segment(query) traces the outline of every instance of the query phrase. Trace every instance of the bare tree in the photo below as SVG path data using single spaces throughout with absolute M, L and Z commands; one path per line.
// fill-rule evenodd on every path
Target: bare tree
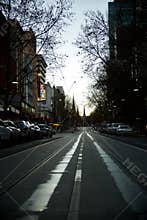
M 110 53 L 110 41 L 113 46 L 117 46 L 117 41 L 113 32 L 109 31 L 109 26 L 107 21 L 103 15 L 100 11 L 89 11 L 85 13 L 85 19 L 84 23 L 81 27 L 81 32 L 78 37 L 75 43 L 80 50 L 79 54 L 82 58 L 83 69 L 86 74 L 92 78 L 92 83 L 90 86 L 88 94 L 89 105 L 95 108 L 93 114 L 99 116 L 99 120 L 104 120 L 109 119 L 110 113 L 110 104 L 113 98 L 112 92 L 117 85 L 119 78 L 115 75 L 109 74 L 110 68 L 112 65 L 109 53 Z M 116 68 L 118 62 L 117 59 L 113 61 L 113 65 L 114 73 L 116 73 Z M 116 79 L 114 83 L 115 77 Z M 115 95 L 116 97 L 116 92 Z
M 109 33 L 108 24 L 102 13 L 99 11 L 89 11 L 85 13 L 85 18 L 84 23 L 81 27 L 81 32 L 77 38 L 76 42 L 75 43 L 76 45 L 79 49 L 80 50 L 78 54 L 82 56 L 82 63 L 83 69 L 86 74 L 92 78 L 93 82 L 93 83 L 90 87 L 88 96 L 89 102 L 90 105 L 95 106 L 95 108 L 100 110 L 101 108 L 105 106 L 106 96 L 107 84 L 106 80 L 107 76 L 106 71 L 106 66 L 108 65 L 109 51 L 109 42 L 108 44 L 109 37 Z
M 84 23 L 81 27 L 81 32 L 78 37 L 75 43 L 76 45 L 80 50 L 80 54 L 82 55 L 82 60 L 85 73 L 86 71 L 88 74 L 94 72 L 98 69 L 100 61 L 101 62 L 106 65 L 109 54 L 108 51 L 109 51 L 108 40 L 108 34 L 109 36 L 108 29 L 108 25 L 103 15 L 100 11 L 89 11 L 85 13 L 85 18 Z
M 8 0 L 4 2 L 6 3 L 1 2 L 0 5 L 1 10 L 6 18 L 6 22 L 4 22 L 0 28 L 0 39 L 8 37 L 9 38 L 9 42 L 8 46 L 12 53 L 19 49 L 23 50 L 26 46 L 30 44 L 30 39 L 25 40 L 19 32 L 23 31 L 26 31 L 31 28 L 35 35 L 35 39 L 37 44 L 36 51 L 29 61 L 24 65 L 22 65 L 19 69 L 17 73 L 19 80 L 20 87 L 22 87 L 24 83 L 24 79 L 31 74 L 29 71 L 25 71 L 29 65 L 33 62 L 36 57 L 35 54 L 38 53 L 42 53 L 46 59 L 49 63 L 50 69 L 52 66 L 57 68 L 63 64 L 63 54 L 62 56 L 57 53 L 58 48 L 63 42 L 62 38 L 62 34 L 65 28 L 69 23 L 71 19 L 72 15 L 71 9 L 72 5 L 71 0 L 61 0 L 51 1 L 49 4 L 44 1 L 38 0 Z M 5 90 L 5 103 L 4 105 L 6 110 L 9 104 L 8 102 L 10 83 L 10 73 L 8 69 L 7 74 L 8 81 Z M 10 28 L 12 27 L 12 23 L 18 25 L 17 33 L 10 34 Z M 6 63 L 6 67 L 8 64 L 10 59 Z M 16 80 L 11 78 L 11 82 Z M 10 52 L 10 56 L 12 55 Z
M 31 27 L 35 33 L 37 44 L 37 53 L 42 52 L 50 60 L 50 64 L 52 63 L 56 64 L 60 61 L 62 56 L 60 56 L 55 52 L 58 48 L 63 42 L 62 38 L 62 34 L 66 26 L 72 18 L 72 14 L 71 9 L 72 5 L 71 0 L 60 0 L 50 1 L 50 4 L 44 1 L 40 0 L 24 0 L 26 1 L 18 0 L 7 0 L 5 4 L 1 4 L 1 8 L 3 12 L 8 19 L 16 19 L 20 24 L 23 30 L 27 30 Z

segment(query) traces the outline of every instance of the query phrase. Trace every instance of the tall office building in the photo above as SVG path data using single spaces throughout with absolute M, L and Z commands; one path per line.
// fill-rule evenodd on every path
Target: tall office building
M 109 2 L 108 8 L 109 12 L 109 20 L 110 40 L 110 59 L 127 59 L 130 54 L 134 36 L 133 35 L 132 29 L 135 22 L 135 5 L 134 1 L 120 0 L 116 0 L 113 2 Z
M 133 121 L 136 118 L 143 121 L 145 118 L 145 114 L 147 107 L 147 103 L 144 101 L 147 100 L 147 0 L 114 0 L 113 2 L 109 2 L 108 9 L 109 7 L 109 30 L 110 60 L 110 64 L 114 63 L 113 68 L 109 70 L 109 77 L 112 83 L 111 87 L 113 91 L 112 100 L 117 95 L 118 99 L 116 103 L 120 112 L 121 112 L 122 105 L 125 109 L 123 113 L 125 112 L 127 118 L 132 118 Z M 138 91 L 137 97 L 133 92 L 134 90 Z M 121 99 L 125 100 L 124 104 L 121 103 Z M 137 100 L 139 108 L 136 104 L 136 100 Z

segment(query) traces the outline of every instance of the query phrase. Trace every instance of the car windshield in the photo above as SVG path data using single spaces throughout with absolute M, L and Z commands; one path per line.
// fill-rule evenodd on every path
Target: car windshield
M 4 126 L 4 123 L 1 119 L 0 122 L 0 126 Z
M 127 125 L 122 125 L 118 126 L 118 128 L 129 128 L 129 126 Z
M 49 127 L 45 124 L 39 124 L 38 126 L 42 128 L 46 128 Z
M 0 220 L 147 220 L 147 0 L 0 0 Z
M 16 124 L 24 126 L 25 125 L 23 121 L 22 122 L 20 121 L 21 122 L 16 122 Z

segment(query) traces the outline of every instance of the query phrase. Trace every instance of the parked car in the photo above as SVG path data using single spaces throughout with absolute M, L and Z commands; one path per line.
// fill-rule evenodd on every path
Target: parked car
M 121 124 L 123 125 L 119 125 L 116 130 L 116 134 L 120 134 L 118 135 L 122 134 L 120 135 L 126 135 L 133 134 L 133 127 L 132 129 L 129 125 L 125 124 Z
M 52 130 L 52 134 L 55 135 L 57 131 L 56 129 L 57 128 L 53 126 L 53 123 L 49 123 L 48 125 L 51 129 Z
M 5 127 L 10 128 L 12 130 L 13 134 L 13 140 L 15 140 L 15 141 L 20 139 L 21 137 L 21 132 L 20 128 L 17 127 L 13 121 L 9 120 L 4 120 L 3 122 Z
M 42 137 L 43 137 L 43 135 L 40 128 L 39 127 L 39 126 L 32 123 L 30 126 L 30 129 L 32 138 L 36 138 L 35 139 L 37 138 L 38 139 Z
M 10 129 L 3 126 L 0 126 L 0 143 L 3 144 L 10 143 L 10 142 L 12 138 L 12 131 Z M 2 147 L 1 145 L 0 147 Z
M 0 120 L 0 147 L 3 147 L 3 145 L 8 144 L 9 144 L 12 138 L 12 130 L 9 128 L 5 127 L 3 122 L 4 121 Z
M 112 122 L 108 129 L 107 133 L 114 134 L 118 133 L 117 132 L 117 128 L 121 125 L 124 125 L 124 123 L 116 122 L 113 123 Z
M 104 123 L 106 124 L 102 124 L 99 129 L 99 132 L 104 133 L 109 133 L 109 128 L 111 127 L 111 123 Z
M 56 132 L 55 128 L 49 125 L 48 126 L 49 128 L 51 133 L 52 133 L 53 136 L 54 134 L 55 136 Z
M 22 135 L 22 137 L 26 138 L 24 137 L 30 137 L 30 128 L 28 124 L 27 125 L 26 121 L 22 120 L 18 121 L 15 122 L 15 123 L 18 128 L 20 128 Z
M 53 136 L 50 126 L 49 126 L 46 124 L 38 124 L 39 127 L 41 131 L 43 136 L 46 137 L 50 137 L 51 138 Z

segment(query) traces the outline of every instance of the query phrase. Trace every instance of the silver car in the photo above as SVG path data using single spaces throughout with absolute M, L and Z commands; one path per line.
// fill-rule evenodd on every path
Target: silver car
M 126 124 L 121 124 L 123 125 L 119 125 L 116 130 L 116 133 L 119 134 L 124 134 L 128 135 L 129 134 L 133 134 L 133 130 L 130 126 Z

